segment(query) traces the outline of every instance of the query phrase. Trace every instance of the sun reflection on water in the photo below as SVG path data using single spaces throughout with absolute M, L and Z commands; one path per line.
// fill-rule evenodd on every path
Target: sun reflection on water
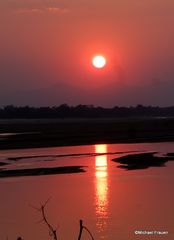
M 96 188 L 95 195 L 96 214 L 97 220 L 97 231 L 102 232 L 103 232 L 107 223 L 106 221 L 108 217 L 108 172 L 107 159 L 107 155 L 104 155 L 104 153 L 107 153 L 107 145 L 95 145 L 95 153 L 102 154 L 95 157 L 95 190 Z

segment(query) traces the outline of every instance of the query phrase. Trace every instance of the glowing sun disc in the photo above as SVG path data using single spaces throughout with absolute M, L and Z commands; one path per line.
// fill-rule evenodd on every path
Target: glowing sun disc
M 92 61 L 93 66 L 97 68 L 103 68 L 106 64 L 106 60 L 103 56 L 99 55 L 97 56 L 95 56 Z

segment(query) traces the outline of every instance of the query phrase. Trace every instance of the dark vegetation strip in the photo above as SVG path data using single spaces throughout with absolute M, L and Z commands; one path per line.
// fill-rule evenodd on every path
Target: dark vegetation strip
M 4 119 L 7 118 L 12 118 L 10 119 L 19 118 L 24 119 L 29 118 L 27 119 L 36 118 L 97 118 L 130 117 L 142 117 L 146 116 L 151 117 L 174 117 L 174 106 L 168 107 L 148 106 L 138 105 L 134 107 L 133 106 L 127 107 L 120 107 L 116 106 L 112 108 L 96 107 L 92 105 L 82 105 L 82 104 L 75 106 L 68 106 L 67 104 L 63 104 L 59 106 L 49 107 L 42 107 L 18 106 L 10 105 L 0 108 L 0 118 Z
M 174 160 L 174 155 L 173 157 L 165 156 L 156 156 L 157 152 L 147 152 L 149 153 L 133 154 L 128 155 L 113 159 L 112 161 L 122 164 L 117 167 L 122 168 L 126 170 L 132 170 L 145 169 L 151 167 L 164 167 L 166 162 Z
M 7 170 L 0 170 L 0 178 L 10 177 L 14 177 L 31 176 L 50 175 L 57 174 L 65 174 L 76 173 L 85 172 L 85 169 L 84 171 L 83 166 L 62 166 L 64 167 L 47 168 L 43 168 L 25 169 Z
M 9 164 L 8 163 L 2 162 L 0 162 L 0 166 L 4 166 Z
M 174 153 L 170 152 L 171 153 L 167 153 L 166 156 L 173 157 L 174 157 Z

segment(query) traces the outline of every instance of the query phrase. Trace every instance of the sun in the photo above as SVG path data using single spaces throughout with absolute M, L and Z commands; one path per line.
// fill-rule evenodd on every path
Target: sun
M 101 55 L 98 55 L 94 57 L 93 56 L 92 63 L 95 68 L 102 68 L 106 65 L 106 61 L 105 57 Z

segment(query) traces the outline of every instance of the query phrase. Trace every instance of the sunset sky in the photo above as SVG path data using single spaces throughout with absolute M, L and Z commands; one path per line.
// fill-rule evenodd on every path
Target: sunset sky
M 116 105 L 121 106 L 127 106 L 140 104 L 147 105 L 158 105 L 163 106 L 174 105 L 173 91 L 174 87 L 174 0 L 168 0 L 96 0 L 0 0 L 0 107 L 9 104 L 39 106 L 51 106 L 66 103 L 70 105 L 89 104 L 111 107 Z M 103 69 L 96 69 L 92 64 L 92 58 L 99 54 L 105 56 L 107 63 Z

